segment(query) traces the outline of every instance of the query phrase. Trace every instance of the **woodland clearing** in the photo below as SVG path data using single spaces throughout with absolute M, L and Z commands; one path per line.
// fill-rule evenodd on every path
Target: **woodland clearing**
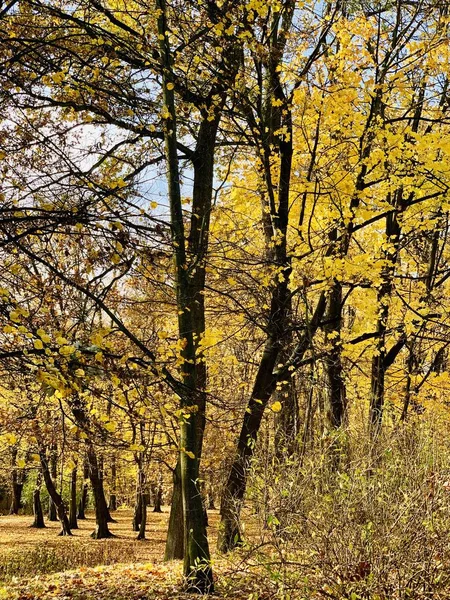
M 111 532 L 118 537 L 93 541 L 90 536 L 95 524 L 95 515 L 88 512 L 86 520 L 79 520 L 79 528 L 72 537 L 59 537 L 59 522 L 48 522 L 45 529 L 30 529 L 32 517 L 25 515 L 0 516 L 0 600 L 109 600 L 182 599 L 195 598 L 196 595 L 183 593 L 180 589 L 182 574 L 182 561 L 163 562 L 169 507 L 163 507 L 163 513 L 149 513 L 147 525 L 147 540 L 138 541 L 130 526 L 133 515 L 131 510 L 119 510 L 113 515 L 117 523 L 111 524 Z M 224 589 L 216 598 L 248 598 L 248 593 L 239 594 L 239 590 L 234 587 L 233 591 Z M 210 531 L 217 535 L 218 511 L 209 511 Z M 221 559 L 221 568 L 224 573 L 230 564 Z

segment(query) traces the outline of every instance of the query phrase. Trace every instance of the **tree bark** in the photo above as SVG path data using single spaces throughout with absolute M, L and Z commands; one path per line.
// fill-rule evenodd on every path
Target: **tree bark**
M 11 484 L 12 498 L 9 513 L 11 515 L 18 515 L 21 508 L 23 507 L 22 502 L 22 495 L 25 478 L 24 470 L 17 467 L 16 462 L 18 451 L 17 446 L 13 446 L 11 449 L 11 462 L 12 466 L 11 477 Z
M 342 364 L 340 339 L 342 316 L 342 284 L 338 281 L 334 281 L 328 296 L 326 319 L 327 324 L 325 328 L 327 339 L 331 344 L 331 348 L 325 361 L 325 365 L 328 382 L 326 415 L 329 428 L 333 430 L 340 428 L 343 424 L 346 418 L 346 392 L 343 377 L 343 368 Z
M 405 206 L 403 199 L 403 193 L 401 188 L 395 191 L 395 196 L 392 202 L 397 210 L 386 217 L 386 237 L 390 242 L 389 249 L 383 253 L 384 266 L 381 274 L 382 282 L 377 295 L 377 304 L 379 308 L 376 330 L 377 334 L 376 350 L 372 359 L 371 388 L 369 418 L 369 431 L 372 438 L 376 438 L 381 428 L 385 393 L 385 378 L 387 366 L 386 362 L 386 336 L 389 313 L 389 302 L 394 286 L 393 279 L 397 262 L 401 230 L 399 215 Z
M 50 464 L 51 476 L 53 479 L 53 481 L 56 481 L 57 475 L 57 447 L 55 443 L 52 443 L 50 453 Z M 53 502 L 51 497 L 49 495 L 48 520 L 54 522 L 58 520 L 57 509 Z
M 94 498 L 96 521 L 96 530 L 90 535 L 95 539 L 101 539 L 114 537 L 108 527 L 109 517 L 109 513 L 103 488 L 102 481 L 100 476 L 96 454 L 92 444 L 89 440 L 86 440 L 87 446 L 86 450 L 89 463 L 89 474 L 91 486 Z
M 67 517 L 63 500 L 61 496 L 57 491 L 50 472 L 44 449 L 41 447 L 39 450 L 40 461 L 44 480 L 47 490 L 56 510 L 57 516 L 61 524 L 61 530 L 60 535 L 66 536 L 70 536 L 72 535 L 68 518 Z
M 162 495 L 163 491 L 162 484 L 162 476 L 160 475 L 154 489 L 154 507 L 153 512 L 156 513 L 161 513 L 162 511 Z
M 161 67 L 163 71 L 163 98 L 168 115 L 163 121 L 171 220 L 171 230 L 174 255 L 178 318 L 178 335 L 185 344 L 180 354 L 184 361 L 182 369 L 183 389 L 180 389 L 180 406 L 185 415 L 180 427 L 180 454 L 177 468 L 181 479 L 184 537 L 184 575 L 188 583 L 188 590 L 204 593 L 212 593 L 214 588 L 209 548 L 201 498 L 197 486 L 205 420 L 205 394 L 206 366 L 202 357 L 197 355 L 196 348 L 204 331 L 204 309 L 202 293 L 204 289 L 205 261 L 207 249 L 214 169 L 214 150 L 221 109 L 225 100 L 225 93 L 217 93 L 214 103 L 209 98 L 200 110 L 202 119 L 193 162 L 194 174 L 193 206 L 189 239 L 187 249 L 181 196 L 177 141 L 177 124 L 174 91 L 173 59 L 167 33 L 166 0 L 156 0 Z M 171 516 L 169 527 L 177 526 Z M 176 539 L 170 530 L 167 538 Z M 187 268 L 190 263 L 195 267 L 192 272 Z M 230 66 L 224 62 L 227 73 Z M 174 501 L 171 512 L 175 510 Z
M 184 553 L 184 539 L 183 516 L 182 496 L 180 464 L 178 460 L 175 470 L 173 472 L 173 488 L 168 531 L 166 541 L 166 545 L 164 559 L 166 561 L 183 559 Z
M 146 540 L 146 533 L 147 511 L 147 498 L 144 487 L 144 478 L 142 478 L 141 497 L 141 518 L 138 536 L 137 535 L 137 540 Z
M 289 373 L 281 383 L 280 389 L 275 391 L 273 395 L 274 401 L 279 401 L 281 405 L 281 409 L 279 413 L 275 414 L 275 451 L 279 461 L 282 462 L 285 458 L 293 455 L 298 449 L 299 415 L 297 397 L 294 380 Z M 286 362 L 289 358 L 289 353 L 285 350 L 281 350 L 279 357 L 280 364 Z M 286 341 L 287 346 L 290 346 L 290 342 Z
M 42 476 L 41 472 L 38 472 L 36 480 L 36 484 L 33 493 L 33 507 L 34 521 L 31 527 L 36 528 L 45 528 L 44 516 L 41 501 L 40 494 L 42 482 Z
M 109 501 L 109 511 L 116 511 L 117 509 L 116 484 L 117 486 L 117 472 L 116 457 L 117 456 L 113 455 L 111 465 L 111 489 Z
M 69 510 L 69 522 L 71 529 L 78 529 L 77 518 L 77 465 L 72 469 L 71 476 L 70 497 Z
M 290 179 L 293 153 L 292 138 L 292 116 L 282 89 L 277 68 L 280 56 L 276 61 L 270 64 L 269 71 L 270 88 L 275 99 L 283 106 L 283 118 L 280 111 L 274 111 L 271 100 L 265 126 L 269 132 L 263 147 L 263 168 L 272 222 L 272 234 L 279 240 L 274 249 L 273 262 L 278 268 L 279 272 L 273 289 L 267 327 L 268 335 L 258 369 L 250 400 L 245 413 L 235 458 L 223 494 L 221 504 L 221 523 L 219 533 L 219 549 L 224 552 L 242 543 L 240 523 L 240 512 L 246 486 L 249 467 L 265 407 L 276 387 L 277 379 L 273 374 L 286 331 L 285 328 L 290 298 L 288 285 L 291 271 L 290 261 L 287 257 L 287 241 L 286 237 L 288 221 Z M 278 138 L 277 144 L 280 162 L 278 184 L 278 208 L 276 208 L 274 183 L 272 179 L 271 159 L 272 151 L 270 141 L 273 129 L 282 123 L 287 135 Z
M 143 514 L 142 491 L 144 483 L 144 474 L 140 466 L 139 466 L 136 483 L 136 495 L 135 506 L 132 525 L 134 531 L 138 532 L 140 530 L 140 526 L 142 519 Z
M 86 519 L 85 513 L 87 505 L 88 493 L 89 466 L 87 461 L 85 458 L 83 465 L 83 484 L 79 501 L 77 519 L 82 520 Z

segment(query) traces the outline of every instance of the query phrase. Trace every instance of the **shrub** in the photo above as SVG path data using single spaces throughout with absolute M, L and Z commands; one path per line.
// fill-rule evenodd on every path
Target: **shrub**
M 449 453 L 445 441 L 437 438 L 438 434 L 427 426 L 416 423 L 386 433 L 378 438 L 374 447 L 368 447 L 365 432 L 351 432 L 351 445 L 344 434 L 325 436 L 319 443 L 319 448 L 301 458 L 280 458 L 267 444 L 259 452 L 248 490 L 249 507 L 258 523 L 243 550 L 248 567 L 246 573 L 265 574 L 265 589 L 284 599 L 319 597 L 335 599 L 387 599 L 434 598 L 448 592 L 450 584 L 450 492 Z

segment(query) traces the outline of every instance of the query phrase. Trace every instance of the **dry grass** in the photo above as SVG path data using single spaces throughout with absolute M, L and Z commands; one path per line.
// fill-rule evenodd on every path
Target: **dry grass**
M 147 524 L 147 540 L 143 542 L 135 539 L 137 534 L 131 530 L 132 513 L 128 510 L 113 513 L 118 522 L 110 525 L 110 529 L 117 537 L 106 540 L 94 540 L 89 537 L 95 525 L 94 515 L 90 513 L 86 521 L 79 521 L 80 529 L 75 531 L 72 538 L 58 537 L 59 523 L 49 523 L 45 530 L 30 529 L 31 516 L 0 516 L 0 600 L 192 600 L 198 596 L 182 593 L 182 561 L 162 562 L 170 507 L 165 507 L 160 515 L 149 510 Z M 232 555 L 225 557 L 217 555 L 215 550 L 219 520 L 219 511 L 209 511 L 209 538 L 217 584 L 215 600 L 248 600 L 250 587 L 254 585 L 253 577 L 248 582 L 245 577 L 247 570 L 238 552 L 237 558 L 238 568 L 233 562 Z M 256 597 L 260 600 L 270 598 L 260 591 Z
M 59 537 L 60 526 L 58 522 L 50 522 L 46 520 L 46 529 L 35 529 L 29 526 L 34 519 L 30 516 L 0 516 L 0 557 L 5 557 L 6 554 L 19 552 L 23 554 L 37 549 L 48 548 L 53 549 L 55 553 L 62 552 L 66 553 L 68 548 L 82 546 L 93 548 L 109 548 L 111 556 L 117 559 L 109 562 L 144 562 L 160 563 L 163 559 L 170 507 L 163 507 L 163 513 L 153 513 L 150 508 L 147 516 L 146 541 L 136 541 L 137 532 L 132 531 L 132 510 L 119 510 L 113 513 L 113 517 L 118 521 L 109 525 L 111 532 L 117 537 L 105 540 L 93 540 L 90 536 L 95 527 L 95 517 L 93 513 L 88 512 L 87 519 L 78 521 L 79 529 L 73 531 L 73 537 Z M 210 526 L 208 530 L 212 545 L 214 549 L 219 519 L 219 512 L 215 511 L 209 511 L 209 520 Z
M 47 527 L 42 530 L 31 528 L 32 516 L 0 516 L 0 579 L 4 585 L 0 587 L 0 600 L 40 600 L 58 598 L 81 600 L 127 600 L 157 598 L 180 598 L 189 596 L 181 594 L 181 562 L 163 563 L 167 527 L 170 507 L 163 507 L 163 513 L 148 512 L 146 541 L 136 541 L 136 533 L 131 530 L 132 514 L 130 510 L 119 510 L 113 514 L 117 522 L 109 525 L 116 538 L 104 540 L 94 540 L 90 537 L 95 525 L 94 515 L 89 512 L 86 521 L 79 521 L 79 529 L 74 531 L 73 537 L 58 537 L 60 523 L 46 522 Z M 214 553 L 219 517 L 218 511 L 209 511 L 209 532 L 211 547 Z
M 95 527 L 95 517 L 93 513 L 88 513 L 86 520 L 79 520 L 79 530 L 74 530 L 72 538 L 58 537 L 60 529 L 59 523 L 46 521 L 46 529 L 36 529 L 29 527 L 33 520 L 32 516 L 0 516 L 0 555 L 4 556 L 7 552 L 30 551 L 37 548 L 50 547 L 56 551 L 67 549 L 70 545 L 108 546 L 115 555 L 121 553 L 123 559 L 119 562 L 160 562 L 163 558 L 169 511 L 170 507 L 163 507 L 163 513 L 154 513 L 149 510 L 147 524 L 147 541 L 141 542 L 136 541 L 136 532 L 132 531 L 131 525 L 132 519 L 132 510 L 118 510 L 113 515 L 117 523 L 110 523 L 110 529 L 117 537 L 106 540 L 93 540 L 89 537 Z M 218 516 L 212 515 L 211 521 L 216 525 Z

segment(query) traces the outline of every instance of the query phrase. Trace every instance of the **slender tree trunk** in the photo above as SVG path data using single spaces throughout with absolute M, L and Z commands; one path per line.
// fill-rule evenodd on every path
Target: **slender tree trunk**
M 9 514 L 12 515 L 18 515 L 21 507 L 22 509 L 22 503 L 21 499 L 23 488 L 23 484 L 13 480 L 17 477 L 17 473 L 15 469 L 15 473 L 13 473 L 12 492 L 12 499 Z
M 52 443 L 50 453 L 50 464 L 51 476 L 54 482 L 57 478 L 57 447 L 55 443 Z M 52 499 L 49 495 L 49 503 L 48 520 L 54 522 L 58 520 L 57 508 L 52 500 Z
M 18 468 L 16 464 L 17 455 L 18 451 L 17 446 L 13 446 L 11 450 L 11 463 L 12 467 L 11 476 L 11 483 L 12 499 L 9 514 L 19 514 L 19 510 L 23 507 L 22 498 L 23 487 L 26 479 L 26 472 L 22 469 Z
M 397 210 L 386 217 L 386 237 L 390 242 L 389 249 L 384 252 L 383 257 L 385 265 L 381 272 L 382 281 L 377 297 L 377 304 L 379 308 L 377 324 L 377 345 L 372 361 L 370 408 L 369 417 L 369 430 L 372 438 L 376 438 L 381 428 L 384 402 L 386 363 L 386 336 L 389 313 L 389 302 L 393 289 L 393 279 L 397 261 L 401 230 L 399 218 L 399 213 L 404 206 L 402 189 L 398 189 L 392 202 Z
M 109 511 L 117 511 L 117 499 L 116 495 L 117 477 L 117 472 L 116 457 L 117 456 L 113 455 L 111 465 L 111 489 L 109 501 Z
M 112 516 L 109 509 L 104 490 L 104 461 L 103 454 L 100 454 L 98 458 L 98 469 L 100 485 L 101 490 L 105 499 L 105 503 L 107 515 L 107 519 L 108 523 L 115 523 L 117 522 Z
M 36 480 L 36 484 L 35 488 L 33 492 L 33 507 L 34 521 L 31 527 L 36 528 L 45 528 L 44 516 L 41 501 L 40 494 L 42 482 L 42 473 L 38 472 Z
M 83 483 L 80 497 L 78 506 L 78 510 L 77 519 L 82 520 L 86 519 L 85 513 L 87 505 L 88 493 L 89 466 L 88 462 L 85 458 L 83 465 Z
M 63 500 L 61 496 L 57 491 L 49 469 L 49 466 L 45 455 L 45 451 L 41 448 L 39 451 L 43 477 L 47 490 L 56 510 L 57 516 L 61 524 L 61 530 L 60 535 L 67 536 L 71 536 L 72 535 L 68 518 L 67 517 Z
M 14 465 L 12 472 L 12 499 L 9 514 L 14 515 L 12 514 L 18 515 L 21 507 L 22 509 L 22 500 L 21 500 L 23 488 L 23 482 L 21 481 L 21 477 L 19 473 L 19 469 Z
M 209 526 L 209 522 L 207 508 L 207 496 L 206 489 L 204 481 L 203 480 L 200 484 L 200 490 L 202 502 L 204 521 L 206 527 L 208 527 Z
M 140 530 L 140 526 L 142 519 L 143 514 L 142 491 L 144 483 L 144 474 L 142 470 L 141 466 L 139 466 L 137 475 L 136 486 L 136 497 L 135 506 L 132 525 L 134 531 L 138 532 Z
M 275 263 L 281 271 L 273 290 L 268 321 L 268 336 L 259 365 L 251 397 L 244 415 L 243 423 L 238 442 L 236 454 L 223 494 L 221 504 L 221 522 L 219 534 L 219 549 L 224 553 L 242 542 L 240 523 L 240 512 L 245 492 L 251 459 L 265 408 L 276 387 L 278 379 L 274 372 L 285 335 L 286 320 L 290 297 L 288 287 L 291 268 L 286 253 L 286 235 L 288 219 L 290 176 L 293 150 L 291 133 L 292 125 L 290 112 L 286 107 L 284 121 L 288 134 L 285 139 L 279 141 L 280 159 L 279 192 L 279 207 L 274 217 L 275 229 L 280 237 L 280 242 L 276 247 Z M 310 325 L 311 330 L 316 329 L 324 308 L 324 299 L 320 304 L 320 317 L 317 310 Z M 273 190 L 271 179 L 270 167 L 266 166 L 265 172 L 268 190 Z M 305 351 L 309 343 L 309 335 L 305 340 Z M 271 207 L 275 204 L 271 201 Z
M 96 530 L 90 535 L 95 539 L 100 539 L 114 537 L 112 533 L 109 531 L 108 524 L 109 513 L 103 488 L 102 482 L 99 471 L 96 453 L 90 441 L 86 439 L 87 445 L 87 456 L 89 463 L 89 474 L 91 486 L 94 498 L 96 521 Z
M 346 392 L 343 377 L 343 369 L 342 365 L 340 337 L 342 314 L 342 286 L 340 282 L 335 281 L 329 293 L 326 317 L 327 324 L 325 328 L 327 336 L 327 341 L 331 344 L 331 348 L 325 361 L 325 365 L 328 381 L 327 400 L 326 417 L 329 427 L 333 430 L 340 428 L 343 424 L 346 418 Z
M 110 531 L 107 524 L 114 521 L 109 512 L 103 486 L 102 476 L 94 446 L 91 437 L 90 425 L 89 420 L 83 400 L 76 395 L 70 403 L 71 409 L 78 425 L 86 434 L 85 442 L 86 456 L 89 467 L 89 477 L 94 499 L 96 519 L 96 529 L 91 535 L 95 539 L 114 537 Z
M 386 217 L 386 239 L 389 240 L 390 245 L 383 255 L 385 265 L 382 271 L 382 283 L 378 292 L 378 298 L 379 314 L 377 324 L 378 341 L 375 354 L 372 360 L 371 389 L 369 419 L 369 432 L 372 438 L 376 438 L 381 429 L 383 413 L 385 390 L 385 377 L 387 368 L 392 364 L 399 351 L 406 344 L 406 336 L 401 340 L 402 346 L 398 346 L 399 342 L 386 354 L 386 341 L 387 323 L 389 315 L 389 302 L 394 286 L 394 275 L 398 257 L 401 232 L 401 224 L 402 214 L 413 199 L 414 194 L 410 193 L 408 197 L 404 199 L 404 193 L 401 184 L 393 194 L 388 196 L 388 202 L 392 203 L 395 210 Z M 411 126 L 412 132 L 417 133 L 420 125 L 426 89 L 426 80 L 425 76 L 413 102 L 414 110 L 414 116 Z M 433 277 L 435 257 L 432 250 L 430 259 L 431 277 L 429 272 L 426 282 L 427 292 Z M 445 87 L 440 102 L 441 107 L 446 106 L 447 91 Z M 431 130 L 431 125 L 427 130 L 428 134 Z
M 144 481 L 142 478 L 141 497 L 141 518 L 138 536 L 137 537 L 138 540 L 146 540 L 146 533 L 147 511 L 147 498 L 144 487 Z
M 184 553 L 184 540 L 183 517 L 182 495 L 181 482 L 181 475 L 180 464 L 178 460 L 175 470 L 173 472 L 173 488 L 168 531 L 166 540 L 166 544 L 164 560 L 176 560 L 183 559 Z
M 162 494 L 163 490 L 162 485 L 162 476 L 160 475 L 154 489 L 154 507 L 153 512 L 156 513 L 161 513 L 162 511 Z
M 199 472 L 205 416 L 205 391 L 206 367 L 202 358 L 196 354 L 196 347 L 204 330 L 204 311 L 202 293 L 204 288 L 205 262 L 207 249 L 214 168 L 214 149 L 221 108 L 225 100 L 225 94 L 217 94 L 221 99 L 220 106 L 216 97 L 214 105 L 204 107 L 201 111 L 202 119 L 199 129 L 198 141 L 193 160 L 194 174 L 193 209 L 188 247 L 186 243 L 181 196 L 177 141 L 177 124 L 174 91 L 173 58 L 167 32 L 166 0 L 156 0 L 161 66 L 163 70 L 163 97 L 168 116 L 163 121 L 171 218 L 171 229 L 174 255 L 178 317 L 178 335 L 185 342 L 181 355 L 184 360 L 182 371 L 183 385 L 180 396 L 180 406 L 188 416 L 183 419 L 180 429 L 180 453 L 178 469 L 181 476 L 184 536 L 184 575 L 188 583 L 188 590 L 211 594 L 214 588 L 209 548 L 201 498 L 198 488 Z M 195 267 L 191 272 L 187 267 L 192 260 Z M 174 532 L 169 532 L 168 539 L 175 540 Z M 169 524 L 175 525 L 172 516 Z M 213 110 L 213 119 L 208 109 Z M 175 508 L 173 502 L 171 514 Z
M 406 380 L 404 401 L 403 406 L 402 413 L 400 418 L 401 422 L 406 420 L 411 399 L 411 389 L 412 377 L 414 365 L 414 351 L 412 346 L 409 350 L 408 357 L 406 363 L 406 374 L 407 378 Z
M 71 529 L 78 529 L 77 518 L 77 465 L 72 469 L 71 476 L 70 496 L 69 513 L 69 522 Z
M 275 414 L 275 451 L 280 463 L 286 458 L 293 455 L 298 449 L 299 415 L 297 397 L 294 380 L 289 374 L 280 384 L 280 389 L 275 391 L 273 395 L 274 402 L 280 402 L 281 406 L 281 411 Z M 280 364 L 286 362 L 289 358 L 289 354 L 286 347 L 280 352 L 279 359 Z M 286 343 L 288 347 L 291 345 L 288 339 Z
M 324 424 L 327 435 L 324 441 L 326 445 L 324 450 L 330 461 L 330 468 L 337 470 L 344 455 L 345 445 L 344 436 L 337 432 L 347 422 L 347 411 L 346 390 L 343 373 L 341 336 L 342 316 L 342 285 L 340 281 L 334 280 L 328 295 L 327 308 L 325 319 L 326 323 L 325 330 L 326 341 L 331 346 L 325 359 L 325 370 L 327 382 L 325 397 Z

